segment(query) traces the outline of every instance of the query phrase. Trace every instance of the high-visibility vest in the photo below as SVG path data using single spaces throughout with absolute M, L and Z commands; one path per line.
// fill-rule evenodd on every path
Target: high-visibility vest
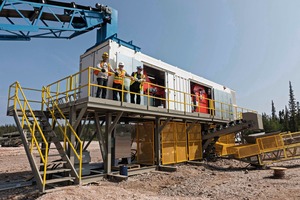
M 131 85 L 135 82 L 137 82 L 134 80 L 138 78 L 137 77 L 138 73 L 136 72 L 135 71 L 133 78 L 135 79 L 131 80 L 130 86 Z M 145 75 L 143 74 L 141 74 L 141 79 L 145 79 Z M 143 86 L 143 82 L 140 82 L 140 90 Z
M 120 71 L 122 70 L 117 69 L 116 72 L 118 72 L 118 76 L 115 75 L 114 79 L 114 83 L 119 84 L 121 84 L 122 86 L 123 82 L 123 78 L 125 77 L 126 71 L 124 70 Z

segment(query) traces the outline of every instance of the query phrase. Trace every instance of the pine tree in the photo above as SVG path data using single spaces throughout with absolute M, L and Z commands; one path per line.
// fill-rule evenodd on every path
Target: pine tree
M 283 127 L 284 121 L 284 110 L 280 111 L 279 112 L 279 122 Z
M 285 106 L 284 116 L 283 121 L 283 131 L 289 131 L 289 112 L 287 108 L 287 106 Z
M 276 120 L 277 119 L 276 112 L 276 111 L 273 100 L 272 101 L 271 106 L 272 104 L 272 111 L 271 109 L 272 115 L 272 120 Z
M 291 132 L 295 132 L 298 131 L 297 118 L 297 110 L 296 103 L 293 90 L 292 87 L 292 85 L 290 81 L 289 82 L 289 120 L 290 130 Z
M 297 101 L 297 121 L 298 119 L 297 123 L 298 121 L 298 127 L 300 124 L 300 108 L 299 101 Z

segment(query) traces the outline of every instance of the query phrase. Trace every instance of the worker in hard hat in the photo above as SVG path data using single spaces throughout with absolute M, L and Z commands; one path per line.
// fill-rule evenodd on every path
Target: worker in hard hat
M 142 74 L 142 70 L 143 70 L 141 66 L 137 66 L 137 71 L 132 73 L 131 76 L 130 91 L 130 95 L 131 103 L 135 103 L 135 95 L 136 97 L 136 104 L 140 104 L 141 99 L 140 94 L 141 90 L 142 92 L 143 84 L 146 80 L 146 78 L 144 74 Z
M 97 82 L 100 87 L 97 88 L 96 97 L 100 98 L 100 94 L 102 90 L 101 98 L 106 98 L 107 84 L 108 82 L 109 72 L 113 72 L 114 74 L 114 70 L 111 67 L 108 61 L 109 56 L 107 52 L 104 52 L 102 56 L 102 61 L 101 61 L 97 64 L 98 74 L 97 72 L 96 74 L 97 70 L 93 71 L 95 72 L 93 73 L 97 75 Z M 104 87 L 101 87 L 102 86 Z
M 117 94 L 119 93 L 119 100 L 122 101 L 126 102 L 127 100 L 127 92 L 124 83 L 124 78 L 126 77 L 130 77 L 130 76 L 124 69 L 124 64 L 123 62 L 119 62 L 118 67 L 119 68 L 115 69 L 115 75 L 113 83 L 113 88 L 114 88 L 118 90 L 113 90 L 113 100 L 118 100 Z M 123 97 L 122 92 L 122 90 L 124 95 Z

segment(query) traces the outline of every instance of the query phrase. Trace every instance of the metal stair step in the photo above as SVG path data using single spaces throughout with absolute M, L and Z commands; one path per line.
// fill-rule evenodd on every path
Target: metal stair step
M 57 183 L 61 182 L 70 181 L 74 181 L 75 178 L 73 177 L 65 177 L 61 178 L 57 178 L 48 180 L 46 180 L 46 185 L 49 184 Z
M 47 169 L 46 174 L 53 174 L 58 173 L 67 172 L 71 171 L 71 169 L 63 168 L 60 169 L 48 170 Z M 38 172 L 42 175 L 44 174 L 44 171 L 42 171 Z
M 59 156 L 62 157 L 64 155 L 62 154 L 49 154 L 48 157 L 55 157 Z
M 48 150 L 54 150 L 58 148 L 55 147 L 50 147 L 52 148 L 48 148 Z M 41 148 L 41 150 L 46 150 L 46 148 Z
M 54 162 L 50 162 L 46 164 L 48 165 L 55 164 L 53 165 L 58 164 L 65 164 L 68 162 L 66 161 L 52 161 Z M 44 163 L 40 163 L 40 166 L 44 166 Z

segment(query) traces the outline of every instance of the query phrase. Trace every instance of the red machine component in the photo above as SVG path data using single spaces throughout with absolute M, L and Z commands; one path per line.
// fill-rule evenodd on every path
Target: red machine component
M 194 94 L 192 97 L 195 105 L 194 112 L 207 113 L 208 113 L 209 103 L 207 96 L 208 98 L 208 96 L 206 92 L 204 87 L 199 85 L 195 84 L 192 89 L 192 90 Z
M 153 106 L 160 106 L 165 103 L 163 102 L 165 101 L 161 100 L 165 98 L 165 89 L 163 87 L 157 86 L 156 85 L 158 85 L 155 79 L 154 80 L 149 78 L 147 75 L 147 73 L 144 69 L 144 72 L 143 72 L 146 77 L 146 81 L 143 85 L 143 90 L 144 94 L 148 94 L 149 91 L 149 95 L 156 97 L 158 97 L 157 98 L 153 100 Z M 155 85 L 153 85 L 154 83 Z

